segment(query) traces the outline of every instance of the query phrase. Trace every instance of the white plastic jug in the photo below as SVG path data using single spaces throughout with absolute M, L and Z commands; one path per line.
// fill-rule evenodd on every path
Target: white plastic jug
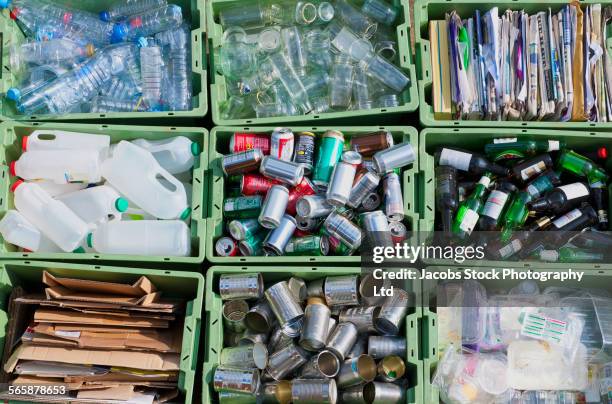
M 47 237 L 43 235 L 40 231 L 21 214 L 15 210 L 9 210 L 0 221 L 0 233 L 5 241 L 14 245 L 33 252 L 61 252 L 61 249 Z
M 92 233 L 87 236 L 87 245 L 99 253 L 108 254 L 120 254 L 166 256 L 190 256 L 190 229 L 184 222 L 177 220 L 160 221 L 156 220 L 137 220 L 135 221 L 115 221 L 102 224 Z
M 22 151 L 51 150 L 69 149 L 74 150 L 92 149 L 102 151 L 109 148 L 110 144 L 110 137 L 107 135 L 102 135 L 56 130 L 47 130 L 41 129 L 33 132 L 28 136 L 22 137 Z
M 190 213 L 183 184 L 160 166 L 150 152 L 127 141 L 122 141 L 114 148 L 113 155 L 102 164 L 102 173 L 110 185 L 116 189 L 136 205 L 157 218 L 164 219 L 187 218 Z M 162 178 L 168 182 L 161 182 Z
M 87 224 L 74 213 L 62 202 L 54 199 L 40 187 L 33 183 L 24 182 L 20 180 L 15 183 L 11 188 L 14 193 L 14 203 L 17 210 L 27 219 L 60 248 L 64 251 L 71 252 L 77 249 L 86 236 L 89 230 Z
M 129 206 L 127 210 L 121 215 L 121 220 L 155 220 L 156 217 L 146 212 L 141 208 L 136 205 L 133 201 L 129 201 Z M 181 181 L 185 189 L 187 201 L 192 201 L 192 197 L 193 189 L 191 184 Z M 160 183 L 161 182 L 165 184 L 171 184 L 164 179 L 160 179 Z M 182 219 L 188 221 L 189 217 Z
M 100 165 L 101 167 L 101 156 L 99 151 L 91 149 L 87 150 L 48 150 L 32 151 L 23 153 L 18 160 L 10 163 L 9 169 L 11 175 L 19 177 L 26 180 L 50 180 L 58 184 L 63 184 L 75 182 L 95 183 L 101 181 Z
M 38 180 L 34 182 L 47 192 L 50 196 L 55 197 L 65 194 L 78 191 L 87 188 L 88 184 L 86 183 L 79 182 L 63 184 L 56 184 L 55 182 L 47 180 Z
M 120 196 L 118 192 L 109 186 L 105 185 L 101 185 L 58 196 L 56 199 L 61 201 L 67 205 L 70 209 L 93 229 L 99 224 L 109 220 L 109 216 L 113 219 L 119 219 L 122 213 L 128 209 L 128 200 Z
M 199 144 L 194 142 L 183 136 L 179 136 L 172 138 L 157 140 L 136 139 L 131 142 L 137 145 L 152 153 L 154 157 L 160 165 L 170 173 L 175 174 L 187 171 L 193 167 L 195 158 L 200 152 Z

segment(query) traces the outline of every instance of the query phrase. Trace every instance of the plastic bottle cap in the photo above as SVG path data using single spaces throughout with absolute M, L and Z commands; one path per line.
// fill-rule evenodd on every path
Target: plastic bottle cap
M 180 219 L 183 220 L 187 219 L 190 215 L 191 211 L 191 207 L 190 209 L 189 207 L 185 209 L 180 216 Z
M 121 198 L 117 198 L 115 202 L 115 208 L 116 208 L 118 212 L 124 212 L 128 209 L 129 205 L 129 203 L 127 199 L 120 197 Z
M 87 246 L 91 248 L 93 248 L 93 243 L 92 245 L 93 237 L 93 233 L 89 233 L 87 236 Z
M 600 147 L 598 150 L 597 154 L 600 159 L 607 159 L 608 157 L 608 152 L 606 148 L 607 147 Z
M 17 88 L 9 88 L 9 89 L 6 94 L 6 98 L 13 101 L 18 101 L 21 97 L 21 93 L 19 89 Z
M 20 185 L 25 182 L 24 181 L 20 179 L 13 184 L 10 189 L 11 192 L 15 192 L 15 191 L 19 185 Z
M 111 19 L 110 14 L 108 11 L 102 11 L 99 13 L 99 17 L 102 21 L 106 22 L 110 22 Z
M 123 23 L 116 23 L 113 27 L 113 29 L 111 37 L 111 41 L 112 43 L 116 43 L 123 42 L 129 31 L 128 26 Z
M 79 247 L 74 250 L 73 249 L 73 253 L 84 253 L 86 252 L 84 248 L 83 247 Z
M 16 161 L 12 161 L 9 165 L 9 172 L 11 176 L 16 176 Z
M 136 42 L 139 47 L 143 48 L 148 46 L 148 42 L 146 38 L 144 37 L 139 37 Z
M 195 156 L 199 155 L 200 153 L 200 147 L 198 143 L 194 142 L 191 145 L 191 153 Z
M 86 48 L 86 55 L 89 57 L 93 56 L 95 52 L 95 48 L 93 44 L 87 44 L 85 50 Z
M 0 0 L 0 8 L 4 9 L 8 8 L 11 2 L 11 0 Z
M 20 12 L 20 9 L 16 7 L 14 8 L 13 8 L 9 14 L 9 15 L 12 20 L 16 20 Z
M 24 136 L 22 139 L 22 151 L 25 152 L 27 151 L 27 148 L 29 136 Z

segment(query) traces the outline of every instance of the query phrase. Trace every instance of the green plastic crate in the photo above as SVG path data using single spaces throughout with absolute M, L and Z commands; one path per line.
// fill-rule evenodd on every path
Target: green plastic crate
M 188 111 L 136 112 L 80 113 L 74 113 L 59 115 L 40 114 L 32 115 L 19 114 L 13 101 L 5 99 L 4 95 L 0 99 L 0 120 L 16 120 L 23 121 L 46 120 L 79 120 L 134 119 L 177 118 L 202 118 L 208 113 L 206 54 L 204 0 L 171 0 L 168 2 L 181 6 L 183 13 L 183 18 L 191 23 L 192 91 L 192 109 Z M 10 71 L 9 54 L 10 46 L 23 42 L 25 35 L 18 26 L 9 16 L 9 9 L 4 9 L 0 14 L 0 36 L 2 43 L 0 64 L 2 68 L 0 74 L 0 93 L 4 94 L 10 88 L 19 85 L 19 79 Z M 57 0 L 53 3 L 93 12 L 97 15 L 101 11 L 106 10 L 115 0 Z
M 214 371 L 220 360 L 219 356 L 223 347 L 222 301 L 218 293 L 218 284 L 220 275 L 227 273 L 251 273 L 258 272 L 262 274 L 266 287 L 269 283 L 288 279 L 293 275 L 309 281 L 329 276 L 355 274 L 361 273 L 360 268 L 354 267 L 292 267 L 288 270 L 274 267 L 240 267 L 214 266 L 209 269 L 206 279 L 206 304 L 205 308 L 207 319 L 206 344 L 206 350 L 203 368 L 203 384 L 202 403 L 211 403 L 216 395 L 212 386 Z M 420 399 L 423 393 L 422 388 L 424 382 L 422 378 L 423 363 L 419 360 L 420 356 L 419 331 L 418 327 L 421 314 L 421 308 L 417 301 L 416 308 L 411 308 L 406 319 L 404 332 L 407 339 L 407 373 L 409 377 L 409 386 L 406 403 L 421 404 Z M 412 290 L 419 299 L 421 293 L 421 281 L 414 281 L 412 285 Z
M 147 276 L 166 297 L 179 297 L 187 300 L 180 363 L 180 370 L 178 384 L 179 389 L 184 396 L 185 404 L 199 401 L 193 398 L 202 316 L 202 305 L 204 297 L 204 278 L 201 274 L 192 272 L 162 271 L 147 269 L 141 269 L 46 262 L 16 261 L 0 261 L 0 330 L 0 355 L 4 346 L 5 332 L 8 322 L 8 301 L 11 291 L 14 287 L 21 286 L 27 291 L 38 291 L 42 288 L 42 275 L 45 270 L 55 276 L 64 277 L 71 277 L 99 281 L 131 283 L 136 281 L 141 276 Z
M 269 256 L 245 257 L 241 256 L 231 257 L 221 257 L 216 255 L 214 245 L 215 241 L 223 235 L 225 235 L 222 209 L 223 205 L 225 177 L 220 165 L 222 156 L 228 152 L 230 137 L 236 132 L 270 133 L 275 127 L 214 127 L 210 134 L 209 169 L 211 184 L 210 189 L 211 193 L 207 235 L 207 257 L 208 261 L 219 264 L 234 264 L 238 263 L 263 264 L 287 262 L 294 263 L 333 263 L 357 265 L 362 258 L 358 255 L 348 257 L 342 256 L 287 256 L 273 257 Z M 405 219 L 408 223 L 408 231 L 415 231 L 418 219 L 415 207 L 417 202 L 417 194 L 415 190 L 415 176 L 418 171 L 418 161 L 407 169 L 403 170 L 403 187 Z M 388 130 L 392 132 L 396 144 L 408 140 L 416 149 L 418 136 L 416 129 L 409 127 L 397 127 L 393 126 L 381 127 L 368 126 L 360 127 L 352 126 L 350 127 L 339 127 L 346 138 L 359 133 L 363 134 L 379 130 Z M 335 127 L 290 127 L 294 132 L 309 131 L 319 134 Z
M 184 136 L 199 143 L 202 151 L 194 166 L 192 183 L 193 191 L 191 206 L 192 210 L 191 215 L 192 255 L 188 257 L 170 257 L 88 253 L 84 254 L 68 253 L 28 253 L 19 251 L 16 247 L 6 242 L 0 237 L 0 257 L 14 259 L 34 259 L 54 261 L 77 260 L 81 261 L 85 260 L 127 262 L 132 266 L 142 266 L 147 263 L 197 264 L 203 262 L 205 255 L 205 220 L 207 212 L 207 202 L 208 183 L 206 179 L 206 169 L 208 162 L 208 130 L 201 128 L 190 128 L 108 125 L 42 123 L 34 122 L 30 123 L 6 122 L 0 125 L 0 195 L 0 218 L 8 209 L 14 209 L 13 196 L 9 186 L 18 178 L 10 176 L 8 165 L 19 158 L 22 152 L 21 139 L 36 130 L 60 130 L 110 135 L 112 143 L 122 140 L 130 140 L 140 138 L 152 140 L 164 139 L 175 136 Z
M 500 15 L 507 9 L 518 11 L 523 10 L 530 14 L 546 10 L 550 7 L 554 13 L 571 2 L 554 0 L 524 0 L 518 1 L 496 0 L 484 2 L 473 0 L 454 0 L 450 2 L 446 0 L 415 0 L 414 9 L 415 43 L 415 62 L 417 69 L 420 105 L 419 114 L 421 122 L 425 127 L 489 127 L 493 126 L 503 128 L 555 129 L 612 130 L 612 123 L 578 122 L 517 121 L 456 120 L 443 120 L 434 118 L 432 94 L 432 78 L 434 73 L 431 66 L 429 31 L 429 20 L 444 20 L 446 13 L 456 10 L 463 19 L 473 16 L 475 10 L 479 9 L 483 13 L 494 7 L 498 7 Z M 584 0 L 579 3 L 583 9 L 590 4 L 598 4 L 603 2 L 593 0 Z M 608 40 L 607 47 L 609 51 L 612 47 L 612 41 Z
M 434 221 L 436 216 L 435 197 L 435 178 L 434 153 L 437 147 L 441 146 L 458 147 L 483 153 L 484 144 L 491 142 L 494 138 L 505 137 L 515 137 L 521 139 L 539 140 L 540 139 L 561 140 L 566 142 L 568 148 L 575 148 L 578 152 L 582 149 L 605 145 L 612 149 L 612 133 L 600 132 L 585 132 L 566 130 L 542 130 L 508 129 L 456 128 L 429 128 L 421 131 L 419 139 L 419 158 L 421 170 L 421 181 L 419 181 L 419 194 L 423 195 L 420 209 L 421 219 L 419 223 L 419 230 L 423 236 L 434 230 Z M 510 261 L 514 265 L 519 265 L 525 268 L 536 266 L 540 268 L 567 268 L 570 264 L 564 263 L 539 263 L 535 261 L 528 261 L 516 262 Z M 468 263 L 471 265 L 482 266 L 494 266 L 507 265 L 507 261 L 474 260 Z M 580 269 L 595 269 L 600 268 L 602 264 L 571 264 L 571 268 Z M 450 262 L 429 260 L 429 264 L 445 264 Z M 606 169 L 612 173 L 612 161 L 608 160 Z
M 422 307 L 423 312 L 421 330 L 421 349 L 424 371 L 423 379 L 425 384 L 422 389 L 424 393 L 424 404 L 439 404 L 439 389 L 433 386 L 431 382 L 435 374 L 435 370 L 442 353 L 438 348 L 438 321 L 435 302 L 435 281 L 424 280 L 422 287 L 423 302 Z M 583 288 L 593 288 L 604 289 L 612 293 L 612 270 L 609 265 L 604 269 L 593 271 L 587 271 L 579 284 L 572 286 Z M 489 280 L 480 282 L 488 289 L 508 290 L 520 282 L 513 280 Z M 556 280 L 550 280 L 545 283 L 540 283 L 540 288 L 553 287 L 569 287 L 573 285 Z M 425 271 L 436 272 L 443 272 L 450 268 L 446 267 L 427 267 Z M 559 269 L 545 268 L 538 266 L 530 270 L 542 272 L 555 272 Z M 455 267 L 451 269 L 461 270 L 467 267 Z M 486 271 L 486 268 L 479 268 L 478 271 Z M 512 266 L 505 265 L 506 269 Z M 490 265 L 489 269 L 494 267 Z M 513 268 L 519 269 L 519 266 Z
M 239 3 L 241 0 L 209 0 L 206 4 L 207 29 L 209 41 L 210 65 L 211 106 L 213 122 L 217 125 L 268 125 L 277 123 L 281 118 L 285 123 L 294 122 L 300 122 L 304 123 L 333 120 L 349 123 L 355 123 L 355 117 L 359 116 L 359 122 L 369 122 L 369 117 L 391 115 L 416 111 L 418 107 L 417 78 L 415 65 L 412 59 L 412 54 L 410 38 L 410 7 L 409 0 L 390 0 L 399 10 L 396 29 L 398 41 L 398 54 L 399 66 L 407 75 L 410 79 L 410 83 L 401 94 L 402 105 L 391 108 L 377 108 L 369 110 L 334 112 L 319 114 L 265 118 L 254 117 L 242 119 L 222 119 L 220 112 L 220 105 L 228 99 L 225 78 L 216 69 L 216 62 L 222 42 L 223 30 L 218 19 L 219 11 L 226 7 Z M 246 4 L 251 0 L 242 0 Z

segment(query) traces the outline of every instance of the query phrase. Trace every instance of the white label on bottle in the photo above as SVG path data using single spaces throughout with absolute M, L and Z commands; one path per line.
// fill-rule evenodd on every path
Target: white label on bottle
M 484 185 L 486 189 L 487 188 L 489 187 L 491 182 L 491 178 L 490 178 L 486 176 L 482 176 L 479 181 L 478 183 Z
M 515 137 L 513 138 L 497 138 L 493 140 L 494 144 L 507 143 L 512 143 L 517 142 L 517 138 Z
M 546 170 L 546 164 L 542 161 L 541 161 L 536 164 L 530 166 L 522 170 L 520 174 L 522 179 L 525 181 L 534 176 Z
M 500 215 L 503 208 L 508 198 L 508 194 L 502 191 L 495 190 L 492 191 L 483 208 L 482 214 L 496 220 Z
M 527 186 L 527 193 L 533 198 L 538 198 L 540 195 L 539 191 L 537 187 L 531 184 Z
M 548 143 L 548 150 L 549 152 L 553 151 L 556 151 L 560 149 L 560 142 L 556 140 L 549 140 Z
M 499 251 L 501 258 L 505 258 L 509 257 L 522 249 L 522 244 L 520 240 L 518 239 L 514 239 L 511 243 L 505 246 L 499 250 Z
M 559 255 L 559 253 L 555 250 L 542 250 L 540 253 L 540 258 L 545 261 L 551 262 L 555 262 L 558 261 Z
M 558 229 L 563 227 L 569 223 L 580 217 L 582 213 L 579 209 L 575 209 L 571 211 L 553 221 L 553 226 L 554 226 Z
M 469 165 L 473 154 L 460 151 L 444 148 L 440 154 L 439 165 L 446 165 L 451 166 L 459 170 L 465 171 L 469 171 Z
M 479 214 L 475 211 L 469 208 L 465 213 L 459 227 L 462 230 L 469 234 L 471 234 L 477 223 L 479 218 Z
M 589 189 L 585 184 L 581 183 L 575 183 L 567 185 L 561 186 L 558 188 L 563 191 L 566 196 L 568 200 L 570 200 L 590 195 L 589 194 Z

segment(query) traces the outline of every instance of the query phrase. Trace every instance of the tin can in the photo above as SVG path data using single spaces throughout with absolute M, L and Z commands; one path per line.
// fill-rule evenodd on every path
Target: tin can
M 297 302 L 302 303 L 306 300 L 307 296 L 307 289 L 305 281 L 299 277 L 294 276 L 289 278 L 287 282 L 289 289 L 295 298 Z
M 285 212 L 289 197 L 289 191 L 285 186 L 279 185 L 274 185 L 267 194 L 262 207 L 258 220 L 262 227 L 269 229 L 274 229 L 278 227 Z
M 230 176 L 236 174 L 243 174 L 257 170 L 261 163 L 264 156 L 260 149 L 254 149 L 226 155 L 221 158 L 221 168 L 226 176 Z
M 271 138 L 270 155 L 284 161 L 292 161 L 293 156 L 294 152 L 294 135 L 290 128 L 282 128 L 278 127 L 280 128 L 276 128 L 272 131 Z
M 276 321 L 275 316 L 269 304 L 266 300 L 261 300 L 248 311 L 245 318 L 245 323 L 248 329 L 252 330 L 259 333 L 268 333 Z
M 296 228 L 297 224 L 296 220 L 292 217 L 285 214 L 281 220 L 278 227 L 270 231 L 266 237 L 263 244 L 263 248 L 266 253 L 277 256 L 280 256 L 284 254 L 284 250 L 291 238 Z
M 396 355 L 402 357 L 406 357 L 407 349 L 407 343 L 406 338 L 400 337 L 382 336 L 370 335 L 368 341 L 368 354 L 375 359 L 381 359 L 390 355 Z
M 346 306 L 357 305 L 359 304 L 358 293 L 358 275 L 345 275 L 343 276 L 331 276 L 326 278 L 324 285 L 324 295 L 328 306 Z
M 276 182 L 259 174 L 246 174 L 241 177 L 240 182 L 240 193 L 245 196 L 260 195 L 265 195 Z
M 254 344 L 232 347 L 223 348 L 220 354 L 219 360 L 220 366 L 250 369 L 265 369 L 268 359 L 268 351 L 266 345 L 259 343 Z
M 326 346 L 326 349 L 334 353 L 340 360 L 344 360 L 351 349 L 357 340 L 358 336 L 358 328 L 352 323 L 348 322 L 340 323 L 335 328 L 329 336 Z
M 324 223 L 324 227 L 329 233 L 331 235 L 339 239 L 351 249 L 356 249 L 360 247 L 362 240 L 362 234 L 361 229 L 344 216 L 333 211 L 327 218 Z
M 261 231 L 251 236 L 249 236 L 242 240 L 238 243 L 238 247 L 242 256 L 258 256 L 262 255 L 263 251 L 263 247 L 264 235 L 266 233 Z
M 379 362 L 378 367 L 378 378 L 383 381 L 390 383 L 394 382 L 400 379 L 404 376 L 406 370 L 406 366 L 403 359 L 401 357 L 394 355 L 386 356 L 383 360 Z
M 296 205 L 296 212 L 298 216 L 306 218 L 317 218 L 324 217 L 330 214 L 334 210 L 333 206 L 327 203 L 327 198 L 321 195 L 309 195 L 301 197 L 297 202 Z
M 361 205 L 360 210 L 367 211 L 373 211 L 379 208 L 382 202 L 382 198 L 380 196 L 377 192 L 372 192 L 365 197 Z
M 344 136 L 340 131 L 328 130 L 323 135 L 320 143 L 313 175 L 313 183 L 317 186 L 326 186 L 329 182 L 335 165 L 340 161 L 344 144 Z
M 367 157 L 373 156 L 378 151 L 390 148 L 394 145 L 393 137 L 390 131 L 382 130 L 363 135 L 352 136 L 350 140 L 350 149 L 359 152 L 362 156 Z
M 314 195 L 316 194 L 316 190 L 313 183 L 305 176 L 300 183 L 289 191 L 289 200 L 287 206 L 287 213 L 292 216 L 296 215 L 296 205 L 298 200 L 304 196 Z
M 229 222 L 228 226 L 228 230 L 230 234 L 235 240 L 240 241 L 253 236 L 259 232 L 261 228 L 257 219 L 236 219 Z
M 407 238 L 407 228 L 402 222 L 398 221 L 389 222 L 389 228 L 393 242 L 393 243 L 398 244 L 403 243 Z
M 304 320 L 299 343 L 301 347 L 309 351 L 319 351 L 324 347 L 328 336 L 329 321 L 331 314 L 330 310 L 325 304 L 322 298 L 311 298 L 319 300 L 311 303 L 309 298 L 309 303 L 306 307 L 304 313 Z
M 389 221 L 400 221 L 404 219 L 404 204 L 401 186 L 399 176 L 394 173 L 390 173 L 384 176 L 383 182 L 385 201 L 385 213 Z
M 317 235 L 311 235 L 304 237 L 293 237 L 289 242 L 285 248 L 285 255 L 290 256 L 326 256 L 329 252 L 329 243 L 327 238 Z
M 291 402 L 295 404 L 308 404 L 312 403 L 329 404 L 336 404 L 338 392 L 336 383 L 334 379 L 321 379 L 317 380 L 313 379 L 297 379 L 293 381 L 292 386 Z
M 250 196 L 230 198 L 225 198 L 223 205 L 223 215 L 227 218 L 238 218 L 242 219 L 251 218 L 257 218 L 261 210 L 263 199 L 259 194 L 255 196 Z
M 251 274 L 221 274 L 219 282 L 219 292 L 222 300 L 259 299 L 263 297 L 263 279 L 261 273 L 253 273 Z
M 281 281 L 268 288 L 265 292 L 265 296 L 281 327 L 283 334 L 290 337 L 295 337 L 299 335 L 302 327 L 302 321 L 304 313 L 301 306 L 296 300 L 290 290 L 286 281 Z
M 269 156 L 265 156 L 261 162 L 260 167 L 260 173 L 267 177 L 295 187 L 297 185 L 301 182 L 304 176 L 304 171 L 303 167 L 290 161 L 285 161 Z
M 361 162 L 361 156 L 356 152 L 349 151 L 342 154 L 342 161 L 337 163 L 333 171 L 331 179 L 326 192 L 327 202 L 334 206 L 341 206 L 345 205 L 349 198 L 356 173 L 357 167 Z
M 229 237 L 223 237 L 218 239 L 215 245 L 215 250 L 218 256 L 226 257 L 230 257 L 238 255 L 238 246 L 237 242 L 233 239 Z
M 377 374 L 377 369 L 376 362 L 369 355 L 360 355 L 359 357 L 346 360 L 342 365 L 337 378 L 338 386 L 343 389 L 347 387 L 358 385 L 364 383 L 372 382 L 375 378 Z
M 250 329 L 247 322 L 248 316 L 248 312 L 245 318 L 245 323 L 247 326 L 247 328 L 241 336 L 238 342 L 238 346 L 242 346 L 259 343 L 266 345 L 268 341 L 268 333 L 259 333 Z
M 259 388 L 260 382 L 260 372 L 256 369 L 246 370 L 220 366 L 216 368 L 213 379 L 213 386 L 215 391 L 222 391 L 255 394 Z
M 385 214 L 381 210 L 376 211 L 363 213 L 361 217 L 364 229 L 369 243 L 371 247 L 378 246 L 389 247 L 393 245 L 393 241 L 390 234 L 389 223 Z
M 224 303 L 222 310 L 223 322 L 226 329 L 233 332 L 238 333 L 243 332 L 246 328 L 244 321 L 246 314 L 249 309 L 248 304 L 243 300 L 229 300 Z
M 410 301 L 410 295 L 402 289 L 395 287 L 393 290 L 393 295 L 388 297 L 383 304 L 377 311 L 374 324 L 377 330 L 383 335 L 398 335 L 400 332 L 400 327 L 404 321 L 409 309 Z
M 351 189 L 347 203 L 348 206 L 354 209 L 358 208 L 369 194 L 375 191 L 380 182 L 380 177 L 372 171 L 366 171 L 359 174 L 358 175 Z
M 334 378 L 338 374 L 340 367 L 340 362 L 337 356 L 328 350 L 322 350 L 313 356 L 305 366 L 300 371 L 300 379 L 319 379 Z
M 301 348 L 292 341 L 292 342 L 280 350 L 272 354 L 269 358 L 269 364 L 266 372 L 275 380 L 280 380 L 284 378 L 300 368 L 308 361 L 308 354 Z
M 270 154 L 271 144 L 270 136 L 266 134 L 246 133 L 242 133 L 236 132 L 231 136 L 229 145 L 230 153 L 236 153 L 254 149 L 260 149 L 264 155 Z
M 376 307 L 373 306 L 352 307 L 343 309 L 340 313 L 339 318 L 340 323 L 350 322 L 356 326 L 359 333 L 365 333 L 376 332 L 374 325 L 374 312 Z
M 416 159 L 416 155 L 413 147 L 410 142 L 404 142 L 387 149 L 379 151 L 373 156 L 374 164 L 376 170 L 378 174 L 383 175 L 397 168 L 403 167 L 413 163 Z
M 315 134 L 311 132 L 300 132 L 297 136 L 297 141 L 296 143 L 293 161 L 303 166 L 306 175 L 310 175 L 312 172 L 314 164 L 315 144 Z

